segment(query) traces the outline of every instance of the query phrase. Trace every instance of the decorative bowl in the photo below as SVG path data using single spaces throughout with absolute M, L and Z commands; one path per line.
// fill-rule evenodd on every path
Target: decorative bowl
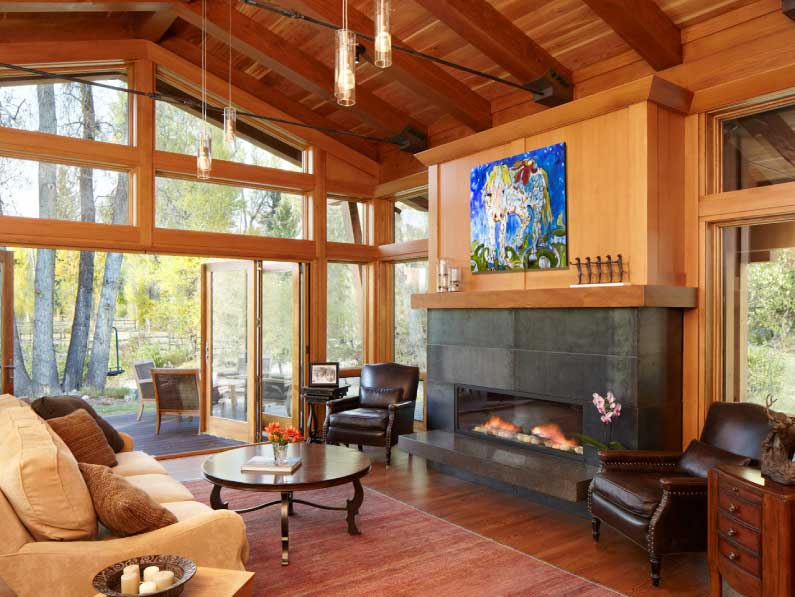
M 196 564 L 191 560 L 178 555 L 146 555 L 132 558 L 119 562 L 108 567 L 98 573 L 93 580 L 94 589 L 108 597 L 126 597 L 130 594 L 120 592 L 121 577 L 126 566 L 138 564 L 142 575 L 144 569 L 149 566 L 158 566 L 162 570 L 173 571 L 175 578 L 175 584 L 168 588 L 147 595 L 159 597 L 176 597 L 182 593 L 187 582 L 195 575 L 197 568 Z

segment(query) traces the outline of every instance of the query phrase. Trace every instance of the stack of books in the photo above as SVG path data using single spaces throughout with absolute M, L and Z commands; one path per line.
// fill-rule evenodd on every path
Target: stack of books
M 241 468 L 241 472 L 245 473 L 268 474 L 291 474 L 301 466 L 302 461 L 300 457 L 292 457 L 288 458 L 285 464 L 276 464 L 273 458 L 262 456 L 254 456 L 245 463 Z

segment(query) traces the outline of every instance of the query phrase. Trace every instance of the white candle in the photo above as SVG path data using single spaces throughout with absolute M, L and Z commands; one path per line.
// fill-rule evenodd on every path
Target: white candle
M 151 594 L 157 592 L 157 587 L 155 581 L 145 581 L 139 585 L 139 594 L 143 595 L 146 594 Z M 146 574 L 146 568 L 144 572 Z
M 121 583 L 120 592 L 126 594 L 138 594 L 139 583 L 140 581 L 137 571 L 130 573 L 126 573 L 121 576 Z
M 140 580 L 140 567 L 136 564 L 126 566 L 123 570 L 123 575 L 127 575 L 134 574 L 136 579 Z
M 149 566 L 144 569 L 143 574 L 143 581 L 145 582 L 150 581 L 154 581 L 156 575 L 160 570 L 158 566 Z
M 171 571 L 165 570 L 158 572 L 155 576 L 155 582 L 158 590 L 167 589 L 175 583 L 175 574 Z

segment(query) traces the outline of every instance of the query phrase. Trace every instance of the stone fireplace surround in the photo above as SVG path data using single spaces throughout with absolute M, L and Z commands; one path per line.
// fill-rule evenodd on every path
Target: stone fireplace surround
M 400 448 L 423 457 L 446 471 L 498 487 L 567 502 L 581 502 L 599 459 L 594 449 L 586 447 L 582 462 L 455 433 L 455 391 L 458 384 L 490 388 L 499 392 L 529 394 L 583 404 L 583 433 L 603 441 L 607 432 L 591 402 L 593 393 L 613 392 L 622 405 L 622 413 L 613 426 L 612 438 L 630 449 L 677 449 L 681 447 L 682 310 L 677 308 L 631 307 L 611 308 L 428 309 L 428 354 L 426 390 L 428 431 L 400 437 Z

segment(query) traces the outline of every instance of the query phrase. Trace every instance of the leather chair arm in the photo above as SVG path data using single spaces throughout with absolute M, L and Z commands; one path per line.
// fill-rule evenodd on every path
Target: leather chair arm
M 679 477 L 664 477 L 659 480 L 664 492 L 676 493 L 681 492 L 703 492 L 706 496 L 707 488 L 707 479 L 699 477 L 685 476 Z
M 707 480 L 699 477 L 672 476 L 663 478 L 659 481 L 663 488 L 662 498 L 650 521 L 648 539 L 650 553 L 657 556 L 670 553 L 705 551 L 707 543 L 707 507 L 708 497 Z
M 676 473 L 678 465 L 682 452 L 626 450 L 612 450 L 610 451 L 600 451 L 599 456 L 603 470 L 608 471 L 660 472 L 667 472 Z
M 328 414 L 354 409 L 359 407 L 360 400 L 359 396 L 350 396 L 326 401 L 326 410 Z
M 392 437 L 413 432 L 414 401 L 405 401 L 397 403 L 390 404 L 388 408 L 389 414 L 388 432 Z

